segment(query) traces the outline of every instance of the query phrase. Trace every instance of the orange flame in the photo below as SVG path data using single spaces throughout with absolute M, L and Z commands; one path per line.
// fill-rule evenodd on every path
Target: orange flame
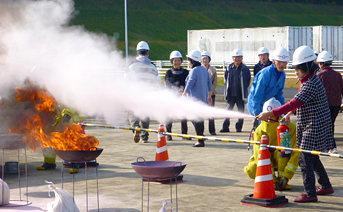
M 60 126 L 56 126 L 55 123 L 57 119 L 60 115 L 57 102 L 48 92 L 46 89 L 41 89 L 34 85 L 30 82 L 26 80 L 26 87 L 18 88 L 16 90 L 15 100 L 18 101 L 14 104 L 24 105 L 24 107 L 17 107 L 12 105 L 12 109 L 25 108 L 22 110 L 15 111 L 16 115 L 12 117 L 12 121 L 9 125 L 10 132 L 25 135 L 23 140 L 27 145 L 28 147 L 34 151 L 35 151 L 39 145 L 42 148 L 51 146 L 55 149 L 62 150 L 69 150 L 73 151 L 77 150 L 81 151 L 96 150 L 96 147 L 99 146 L 99 141 L 93 136 L 85 135 L 82 128 L 78 124 L 72 123 L 64 123 Z

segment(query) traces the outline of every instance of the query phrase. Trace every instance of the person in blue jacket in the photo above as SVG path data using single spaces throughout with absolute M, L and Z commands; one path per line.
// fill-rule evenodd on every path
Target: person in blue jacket
M 263 69 L 254 77 L 253 82 L 248 99 L 247 107 L 250 114 L 256 116 L 262 112 L 263 104 L 268 100 L 273 97 L 277 100 L 283 105 L 285 104 L 285 99 L 283 95 L 283 91 L 285 83 L 286 75 L 284 71 L 287 66 L 289 59 L 289 52 L 284 48 L 281 47 L 276 49 L 272 58 L 273 64 Z
M 211 94 L 212 92 L 212 83 L 209 72 L 201 64 L 201 52 L 197 50 L 192 50 L 186 55 L 189 65 L 192 69 L 186 79 L 186 83 L 184 91 L 182 96 L 188 96 L 194 99 L 210 105 L 212 102 Z M 192 122 L 195 128 L 196 132 L 199 137 L 204 135 L 204 119 L 199 119 L 197 120 L 193 120 Z M 193 147 L 205 147 L 204 139 L 198 139 L 198 142 L 193 145 Z

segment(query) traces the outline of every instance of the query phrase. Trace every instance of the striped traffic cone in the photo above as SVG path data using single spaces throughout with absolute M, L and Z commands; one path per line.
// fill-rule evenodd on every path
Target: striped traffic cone
M 164 134 L 164 125 L 161 124 L 158 131 L 158 139 L 156 153 L 156 157 L 155 161 L 167 161 L 169 160 L 167 147 L 166 138 Z
M 266 135 L 262 135 L 259 153 L 259 157 L 255 179 L 255 183 L 254 194 L 243 196 L 245 197 L 241 200 L 241 204 L 248 205 L 267 207 L 277 207 L 288 203 L 288 199 L 285 198 L 285 196 L 276 196 L 275 194 L 273 178 L 271 165 L 269 149 L 267 147 L 268 142 L 268 138 Z
M 164 125 L 161 124 L 159 128 L 158 139 L 156 153 L 156 157 L 155 161 L 168 161 L 169 159 L 167 148 L 167 144 L 165 135 L 164 134 Z M 152 183 L 163 184 L 168 184 L 178 182 L 183 182 L 183 175 L 179 175 L 175 178 L 169 179 L 161 179 L 163 180 L 155 179 L 147 179 L 143 178 L 143 181 L 148 181 Z

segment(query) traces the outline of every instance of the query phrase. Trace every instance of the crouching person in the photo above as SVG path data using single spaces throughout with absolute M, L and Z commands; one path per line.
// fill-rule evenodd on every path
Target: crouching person
M 299 153 L 293 152 L 288 153 L 290 154 L 282 154 L 277 150 L 273 149 L 269 149 L 271 157 L 271 164 L 273 171 L 273 178 L 276 191 L 277 190 L 290 190 L 292 186 L 288 185 L 288 181 L 293 177 L 298 167 L 299 163 Z M 262 135 L 268 135 L 268 140 L 270 145 L 279 146 L 278 143 L 277 127 L 279 126 L 279 122 L 276 122 L 282 119 L 282 117 L 271 117 L 269 121 L 263 121 L 257 128 L 254 134 L 254 141 L 261 141 Z M 255 179 L 258 161 L 260 145 L 255 144 L 253 154 L 250 159 L 249 164 L 244 168 L 244 172 L 252 179 Z M 273 97 L 264 103 L 263 108 L 263 112 L 272 110 L 281 106 L 281 103 Z M 289 128 L 290 134 L 290 148 L 296 148 L 296 127 L 293 123 L 289 122 L 285 124 L 287 124 Z

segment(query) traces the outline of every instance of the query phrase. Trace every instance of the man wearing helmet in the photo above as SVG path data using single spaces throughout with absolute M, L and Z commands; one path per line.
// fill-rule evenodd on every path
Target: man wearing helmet
M 323 84 L 315 73 L 316 67 L 314 62 L 316 58 L 313 50 L 307 46 L 301 46 L 295 50 L 293 57 L 293 65 L 295 69 L 295 75 L 299 78 L 301 83 L 300 90 L 290 102 L 278 108 L 258 115 L 259 120 L 267 121 L 272 116 L 278 116 L 287 113 L 286 120 L 296 109 L 297 115 L 297 148 L 312 151 L 318 151 L 323 152 L 333 148 L 333 136 L 331 119 L 329 107 L 324 86 Z M 293 200 L 296 202 L 314 202 L 318 201 L 317 195 L 325 195 L 335 193 L 324 167 L 318 155 L 310 154 L 300 153 L 299 160 L 299 164 L 302 173 L 305 192 Z M 318 181 L 321 186 L 316 189 L 315 182 L 315 173 Z
M 256 76 L 259 71 L 266 67 L 270 66 L 272 63 L 269 59 L 269 50 L 265 47 L 261 47 L 258 51 L 259 62 L 254 66 L 254 76 Z
M 288 185 L 288 181 L 293 177 L 298 167 L 299 163 L 299 153 L 293 152 L 289 154 L 283 154 L 278 151 L 274 149 L 269 149 L 271 156 L 271 164 L 273 171 L 273 178 L 276 191 L 277 190 L 290 190 L 292 186 Z M 276 121 L 280 121 L 283 117 L 279 117 L 272 116 L 270 121 L 263 121 L 257 128 L 254 133 L 254 141 L 261 141 L 262 135 L 267 135 L 269 144 L 270 145 L 278 146 L 278 135 L 277 128 L 280 124 Z M 253 156 L 250 157 L 249 164 L 244 168 L 244 172 L 252 179 L 255 179 L 256 175 L 257 166 L 259 158 L 259 151 L 260 145 L 255 144 L 254 147 Z M 263 112 L 267 112 L 277 108 L 281 106 L 281 103 L 273 97 L 265 102 L 263 106 Z M 290 148 L 296 148 L 296 126 L 290 122 L 286 122 L 289 128 L 290 138 Z
M 158 70 L 156 68 L 149 58 L 150 48 L 147 42 L 142 41 L 137 44 L 137 53 L 138 57 L 136 57 L 136 61 L 129 66 L 129 69 L 125 76 L 127 77 L 141 81 L 144 83 L 158 84 L 159 82 Z M 131 127 L 136 127 L 149 128 L 150 119 L 148 117 L 141 121 L 138 117 L 130 116 Z M 141 140 L 141 143 L 148 143 L 149 133 L 143 130 L 140 140 L 140 131 L 134 131 L 134 142 L 137 143 Z
M 251 78 L 250 70 L 247 66 L 242 63 L 243 57 L 243 52 L 239 49 L 235 49 L 232 53 L 232 57 L 234 62 L 229 65 L 226 69 L 224 76 L 224 80 L 226 88 L 224 96 L 225 95 L 227 102 L 227 109 L 231 111 L 236 103 L 239 112 L 244 112 L 244 101 L 248 96 L 248 88 L 250 84 Z M 229 132 L 230 119 L 226 118 L 224 121 L 223 126 L 220 132 Z M 235 126 L 237 132 L 242 132 L 243 123 L 244 119 L 239 119 Z
M 327 51 L 323 51 L 318 55 L 317 60 L 318 63 L 321 70 L 317 75 L 322 82 L 325 88 L 329 105 L 330 113 L 331 115 L 332 127 L 333 135 L 334 133 L 334 124 L 337 116 L 341 107 L 343 91 L 343 82 L 341 74 L 330 67 L 332 65 L 333 57 L 331 53 Z M 338 153 L 336 144 L 334 139 L 334 149 L 329 150 L 332 153 Z
M 283 91 L 285 83 L 286 75 L 284 71 L 288 63 L 289 57 L 289 52 L 284 48 L 280 47 L 275 50 L 273 56 L 273 64 L 263 69 L 254 77 L 253 82 L 248 99 L 247 107 L 250 114 L 255 116 L 261 113 L 263 105 L 267 100 L 273 97 L 281 103 L 282 105 L 285 104 L 285 99 L 283 95 Z
M 171 52 L 170 57 L 170 61 L 174 68 L 167 70 L 165 77 L 165 83 L 166 87 L 176 91 L 177 92 L 181 95 L 183 93 L 185 86 L 185 82 L 187 75 L 188 77 L 189 72 L 188 70 L 181 67 L 182 61 L 183 61 L 181 52 L 175 50 L 175 51 Z M 185 119 L 181 120 L 181 130 L 182 134 L 187 134 L 188 130 L 187 121 L 188 120 Z M 172 125 L 172 120 L 169 120 L 166 124 L 166 131 L 171 133 Z M 172 136 L 168 135 L 167 138 L 168 141 L 172 140 Z
M 212 66 L 210 64 L 211 58 L 211 54 L 207 51 L 203 51 L 201 54 L 201 58 L 202 66 L 206 68 L 208 71 L 209 72 L 212 84 L 212 91 L 211 95 L 212 101 L 211 107 L 212 105 L 214 108 L 215 102 L 216 91 L 217 83 L 217 73 L 216 69 Z M 209 131 L 211 135 L 216 135 L 215 130 L 215 124 L 214 119 L 209 119 Z

